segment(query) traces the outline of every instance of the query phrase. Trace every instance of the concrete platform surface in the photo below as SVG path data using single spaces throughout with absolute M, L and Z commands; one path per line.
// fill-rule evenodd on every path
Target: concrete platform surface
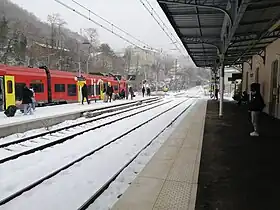
M 253 130 L 246 106 L 240 107 L 233 103 L 227 102 L 224 105 L 224 114 L 223 118 L 219 118 L 217 114 L 218 110 L 218 102 L 208 101 L 201 160 L 200 166 L 198 192 L 197 197 L 196 210 L 273 210 L 280 209 L 279 204 L 280 174 L 278 169 L 280 157 L 280 134 L 279 130 L 280 126 L 280 120 L 273 119 L 266 115 L 261 115 L 260 126 L 260 137 L 250 137 L 249 133 Z
M 187 116 L 183 119 L 171 135 L 136 178 L 127 190 L 120 198 L 112 208 L 114 210 L 183 210 L 194 209 L 197 186 L 198 174 L 204 125 L 204 122 L 206 110 L 206 100 L 200 100 Z

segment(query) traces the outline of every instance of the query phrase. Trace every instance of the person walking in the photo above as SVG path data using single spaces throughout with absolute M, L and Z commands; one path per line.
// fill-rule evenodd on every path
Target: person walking
M 32 109 L 32 102 L 33 92 L 25 85 L 24 84 L 22 95 L 22 102 L 24 111 L 24 115 L 27 115 L 29 113 L 31 115 L 33 114 Z
M 82 105 L 84 103 L 84 99 L 86 99 L 87 103 L 90 104 L 89 100 L 88 99 L 88 89 L 86 84 L 84 84 L 81 91 L 82 91 Z
M 259 120 L 260 114 L 263 110 L 265 106 L 264 100 L 263 99 L 260 93 L 260 85 L 257 83 L 252 83 L 250 88 L 251 90 L 251 98 L 248 105 L 248 110 L 251 114 L 251 122 L 253 126 L 254 130 L 254 131 L 250 133 L 250 136 L 259 136 Z
M 113 88 L 111 84 L 112 83 L 108 83 L 108 87 L 107 88 L 106 93 L 109 98 L 109 102 L 111 102 L 113 93 Z
M 32 87 L 31 85 L 29 89 L 31 90 L 31 91 L 33 95 L 31 99 L 32 99 L 32 107 L 33 111 L 35 111 L 36 105 L 35 92 L 33 88 Z

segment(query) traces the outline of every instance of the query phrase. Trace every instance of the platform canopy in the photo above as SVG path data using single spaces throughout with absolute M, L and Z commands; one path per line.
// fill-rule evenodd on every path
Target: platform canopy
M 224 64 L 227 66 L 232 66 L 240 64 L 251 59 L 253 55 L 257 54 L 265 56 L 265 47 L 280 37 L 280 1 L 276 0 L 157 0 L 167 17 L 189 54 L 196 66 L 201 67 L 214 67 L 220 59 L 224 57 Z

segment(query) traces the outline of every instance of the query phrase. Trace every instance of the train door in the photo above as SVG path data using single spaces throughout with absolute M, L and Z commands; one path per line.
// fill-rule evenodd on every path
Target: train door
M 3 111 L 4 109 L 4 80 L 2 76 L 0 76 L 0 111 Z
M 4 79 L 2 76 L 1 81 L 1 90 L 0 92 L 2 92 L 2 108 L 3 106 L 5 110 L 7 108 L 11 105 L 15 105 L 15 81 L 14 76 L 4 76 Z

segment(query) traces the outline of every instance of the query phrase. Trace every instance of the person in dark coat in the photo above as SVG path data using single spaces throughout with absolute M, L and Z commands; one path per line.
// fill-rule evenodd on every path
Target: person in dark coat
M 84 103 L 84 99 L 86 99 L 87 103 L 90 104 L 89 100 L 88 99 L 88 89 L 86 84 L 84 84 L 81 91 L 82 91 L 82 105 Z
M 145 87 L 143 85 L 142 90 L 143 98 L 145 95 Z
M 24 111 L 24 115 L 27 115 L 28 113 L 33 114 L 31 107 L 32 109 L 32 101 L 33 93 L 26 85 L 23 87 L 22 96 L 22 102 Z
M 216 87 L 215 90 L 215 99 L 218 100 L 219 89 Z
M 129 87 L 129 92 L 131 96 L 131 100 L 133 100 L 134 94 L 134 92 L 132 86 Z
M 251 86 L 251 98 L 248 105 L 248 111 L 251 112 L 251 121 L 254 128 L 254 131 L 250 133 L 250 136 L 259 136 L 259 118 L 260 114 L 263 110 L 265 106 L 264 100 L 263 99 L 260 93 L 259 86 L 259 84 L 257 83 L 252 83 Z
M 151 90 L 149 86 L 147 89 L 147 96 L 150 96 L 151 92 Z
M 109 102 L 111 102 L 113 93 L 113 86 L 112 88 L 111 83 L 108 83 L 108 87 L 107 88 L 106 93 L 109 98 Z
M 120 98 L 123 99 L 125 98 L 125 91 L 126 90 L 122 89 L 119 95 L 120 95 Z

